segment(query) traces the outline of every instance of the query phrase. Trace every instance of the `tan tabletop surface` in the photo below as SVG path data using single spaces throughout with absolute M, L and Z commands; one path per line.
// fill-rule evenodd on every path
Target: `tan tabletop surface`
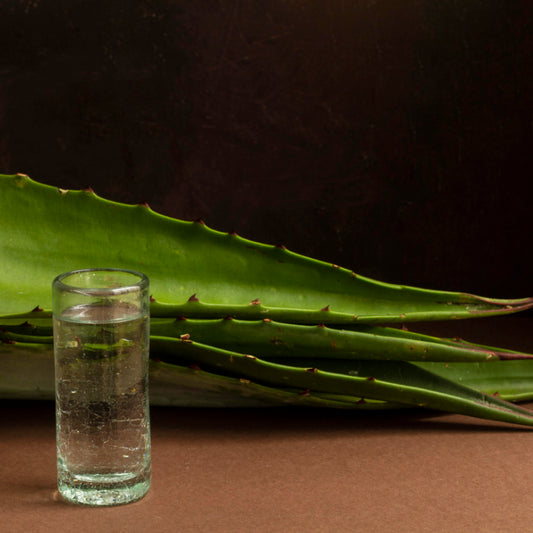
M 270 409 L 208 409 L 152 408 L 153 482 L 149 494 L 140 502 L 116 508 L 84 508 L 63 503 L 56 494 L 54 407 L 50 402 L 0 402 L 0 533 L 93 531 L 120 532 L 400 532 L 533 532 L 533 432 L 528 429 L 455 415 L 416 411 L 397 413 L 367 414 L 326 410 Z M 437 334 L 457 334 L 471 340 L 533 351 L 533 318 L 522 318 L 460 322 L 449 325 L 435 324 L 424 328 Z

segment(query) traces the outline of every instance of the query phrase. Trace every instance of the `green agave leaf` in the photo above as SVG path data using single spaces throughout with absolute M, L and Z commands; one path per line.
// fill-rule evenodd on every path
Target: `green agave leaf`
M 300 390 L 267 387 L 248 380 L 214 374 L 160 361 L 150 360 L 150 401 L 151 405 L 190 407 L 258 407 L 284 405 L 369 410 L 394 409 L 402 406 L 391 402 L 373 401 L 362 401 L 358 398 L 332 394 L 302 394 Z M 51 344 L 25 343 L 21 342 L 11 343 L 0 343 L 0 398 L 13 399 L 53 400 L 55 393 L 53 348 Z
M 46 316 L 51 307 L 50 283 L 55 276 L 69 270 L 92 267 L 113 267 L 139 270 L 149 275 L 154 301 L 151 307 L 152 316 L 222 317 L 229 315 L 247 319 L 269 318 L 286 322 L 321 323 L 383 322 L 462 318 L 511 313 L 533 306 L 533 298 L 506 300 L 485 298 L 463 293 L 429 290 L 382 283 L 359 276 L 348 270 L 296 254 L 279 247 L 256 243 L 237 236 L 217 232 L 200 223 L 178 221 L 155 213 L 145 206 L 130 206 L 101 199 L 91 191 L 66 191 L 38 183 L 23 175 L 0 176 L 0 263 L 3 267 L 0 282 L 0 316 Z
M 435 363 L 431 362 L 415 363 L 419 367 L 450 380 L 460 383 L 492 395 L 496 395 L 510 401 L 533 401 L 533 360 L 515 360 L 513 361 L 501 361 L 490 364 L 478 363 Z
M 432 393 L 443 388 L 438 376 L 444 377 L 446 394 L 459 395 L 459 404 L 464 404 L 464 386 L 513 401 L 533 399 L 533 361 L 514 361 L 479 363 L 416 363 L 326 359 L 313 357 L 308 360 L 301 358 L 277 359 L 276 364 L 300 367 L 300 371 L 316 375 L 308 369 L 318 368 L 329 373 L 361 378 L 370 377 L 396 383 L 398 396 L 403 401 L 377 400 L 350 395 L 298 388 L 286 384 L 274 387 L 258 383 L 246 378 L 233 377 L 206 371 L 193 364 L 191 368 L 182 365 L 198 360 L 197 354 L 183 354 L 182 347 L 190 344 L 174 340 L 174 345 L 169 346 L 165 339 L 165 349 L 159 353 L 156 347 L 153 358 L 171 356 L 183 364 L 175 365 L 154 358 L 150 364 L 151 404 L 156 405 L 167 405 L 205 407 L 252 407 L 266 405 L 298 405 L 355 409 L 392 409 L 414 406 L 405 403 L 412 388 L 420 386 L 420 376 Z M 45 344 L 7 341 L 0 344 L 0 398 L 33 399 L 54 399 L 53 347 L 51 343 Z M 469 390 L 470 400 L 474 401 L 475 410 L 468 413 L 474 416 L 480 416 L 475 403 L 486 397 Z M 407 396 L 402 393 L 401 385 L 408 385 Z M 419 375 L 413 370 L 419 366 L 425 373 Z M 464 405 L 460 405 L 460 410 L 453 406 L 452 411 L 462 412 Z M 502 405 L 497 399 L 489 399 L 496 401 L 496 411 Z M 423 401 L 422 405 L 438 408 Z M 388 399 L 390 391 L 385 390 Z M 485 410 L 482 417 L 487 417 Z
M 314 326 L 282 323 L 266 319 L 262 321 L 246 321 L 233 319 L 205 320 L 192 319 L 184 320 L 157 320 L 151 324 L 152 335 L 178 338 L 187 334 L 196 341 L 234 351 L 254 354 L 260 357 L 329 357 L 341 359 L 366 359 L 420 361 L 496 361 L 510 359 L 533 359 L 533 355 L 455 342 L 384 327 L 352 326 L 350 330 L 339 330 L 324 325 Z
M 54 358 L 52 345 L 35 343 L 20 343 L 0 341 L 0 398 L 17 399 L 37 399 L 50 400 L 55 397 Z
M 170 362 L 191 363 L 199 369 L 235 376 L 272 387 L 299 387 L 312 396 L 315 391 L 387 401 L 451 412 L 477 417 L 524 425 L 533 427 L 533 412 L 510 403 L 454 382 L 404 361 L 370 362 L 367 369 L 376 371 L 362 375 L 353 371 L 338 372 L 331 361 L 327 361 L 327 370 L 311 367 L 292 366 L 260 359 L 252 355 L 238 353 L 194 342 L 189 339 L 179 339 L 154 336 L 150 341 L 156 352 Z M 338 365 L 353 363 L 341 360 Z
M 187 334 L 199 342 L 238 352 L 252 353 L 261 357 L 309 357 L 311 353 L 315 358 L 399 360 L 414 361 L 451 361 L 480 362 L 519 359 L 533 359 L 533 355 L 469 343 L 447 340 L 395 329 L 362 325 L 354 326 L 349 330 L 340 330 L 324 326 L 313 326 L 276 322 L 266 319 L 259 321 L 227 319 L 152 319 L 151 324 L 151 335 L 179 338 Z M 20 319 L 0 319 L 0 327 L 5 329 L 4 333 L 0 332 L 0 338 L 21 342 L 53 343 L 51 319 L 43 319 L 20 324 Z

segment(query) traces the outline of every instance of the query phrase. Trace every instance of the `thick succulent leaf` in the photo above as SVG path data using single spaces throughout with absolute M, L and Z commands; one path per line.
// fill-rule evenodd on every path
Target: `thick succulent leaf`
M 254 356 L 230 351 L 183 339 L 160 337 L 151 337 L 151 346 L 168 361 L 182 364 L 190 363 L 202 370 L 235 376 L 272 387 L 294 387 L 312 395 L 315 391 L 395 402 L 505 422 L 533 426 L 533 412 L 510 403 L 454 382 L 409 363 L 401 361 L 382 363 L 371 362 L 373 372 L 363 375 L 352 372 L 337 372 L 334 366 L 330 371 L 317 368 L 287 365 L 260 359 Z M 340 360 L 340 365 L 347 362 Z
M 192 358 L 180 359 L 179 351 L 171 356 L 182 361 L 182 365 L 171 364 L 155 359 L 150 362 L 150 400 L 153 405 L 165 405 L 207 407 L 251 407 L 267 405 L 296 405 L 359 409 L 390 409 L 413 406 L 402 402 L 364 400 L 359 396 L 331 393 L 285 386 L 265 386 L 246 378 L 233 377 L 206 371 L 193 364 L 192 368 L 185 366 Z M 307 368 L 306 363 L 335 373 L 361 377 L 378 377 L 384 381 L 401 382 L 410 385 L 417 385 L 410 372 L 415 365 L 431 372 L 431 381 L 439 374 L 450 381 L 490 394 L 496 394 L 503 399 L 514 401 L 533 399 L 533 361 L 513 361 L 482 363 L 423 363 L 381 362 L 312 358 L 308 361 L 301 358 L 289 358 L 281 361 L 291 366 Z M 54 386 L 53 349 L 51 344 L 12 342 L 0 342 L 0 398 L 31 399 L 54 399 Z M 169 356 L 165 349 L 159 356 Z M 447 392 L 453 392 L 454 385 L 450 385 Z M 465 391 L 460 386 L 460 395 Z M 179 343 L 180 349 L 185 344 Z
M 256 407 L 290 405 L 296 406 L 372 410 L 392 409 L 403 406 L 392 402 L 374 401 L 362 401 L 358 398 L 332 394 L 301 394 L 301 391 L 288 388 L 275 388 L 257 384 L 245 379 L 225 376 L 158 361 L 150 360 L 150 401 L 151 405 L 190 407 Z M 0 399 L 20 399 L 53 400 L 55 394 L 53 349 L 51 344 L 25 343 L 21 342 L 11 343 L 0 343 Z
M 415 363 L 419 367 L 450 380 L 460 383 L 492 395 L 496 395 L 504 399 L 512 401 L 528 401 L 533 400 L 533 360 L 515 360 L 513 361 L 500 361 L 489 364 L 481 363 Z
M 259 384 L 246 379 L 216 374 L 188 367 L 157 361 L 151 361 L 150 370 L 150 402 L 154 405 L 169 405 L 195 407 L 244 407 L 289 405 L 293 406 L 372 410 L 392 409 L 404 406 L 400 404 L 376 400 L 367 401 L 357 397 L 324 393 L 310 394 L 304 393 L 300 390 L 283 387 L 271 387 Z
M 2 269 L 0 280 L 0 315 L 41 316 L 51 309 L 51 281 L 56 275 L 69 270 L 92 267 L 112 267 L 139 270 L 149 275 L 153 295 L 152 316 L 223 317 L 227 315 L 249 319 L 266 317 L 280 321 L 310 323 L 339 323 L 449 319 L 510 313 L 533 306 L 533 298 L 513 300 L 490 299 L 462 293 L 428 290 L 383 283 L 359 276 L 348 270 L 301 256 L 279 247 L 256 243 L 231 234 L 224 234 L 208 228 L 201 223 L 183 222 L 154 213 L 146 206 L 129 206 L 101 199 L 91 191 L 66 191 L 38 183 L 23 175 L 0 176 L 0 262 Z
M 364 325 L 354 326 L 349 330 L 340 330 L 322 325 L 314 326 L 282 323 L 265 319 L 261 321 L 247 321 L 227 319 L 152 319 L 151 324 L 151 335 L 179 338 L 187 334 L 199 342 L 238 352 L 252 353 L 260 357 L 310 357 L 321 358 L 386 360 L 464 362 L 480 362 L 519 359 L 533 359 L 533 355 L 513 351 L 421 335 L 392 328 L 374 327 Z M 42 319 L 20 324 L 20 319 L 0 319 L 0 338 L 13 341 L 53 343 L 51 319 Z
M 200 320 L 196 319 L 178 320 L 155 320 L 150 328 L 154 336 L 178 337 L 188 335 L 196 341 L 232 351 L 250 353 L 262 357 L 327 357 L 347 359 L 366 359 L 416 361 L 496 361 L 508 359 L 532 359 L 533 355 L 496 348 L 487 348 L 475 345 L 455 342 L 384 327 L 353 326 L 350 330 L 340 330 L 323 325 L 315 326 L 282 323 L 269 320 L 257 321 L 247 321 L 231 319 Z
M 25 399 L 43 399 L 50 400 L 54 398 L 55 392 L 53 347 L 49 344 L 5 342 L 0 341 L 0 398 Z

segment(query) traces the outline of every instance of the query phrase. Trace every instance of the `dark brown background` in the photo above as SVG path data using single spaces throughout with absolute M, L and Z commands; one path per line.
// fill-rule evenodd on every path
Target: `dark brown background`
M 292 249 L 386 281 L 505 297 L 532 296 L 531 265 L 523 258 L 531 251 L 532 99 L 532 5 L 530 1 L 340 0 L 195 0 L 68 0 L 0 0 L 0 172 L 23 172 L 42 182 L 69 188 L 92 186 L 99 195 L 126 202 L 147 201 L 155 210 L 184 219 L 202 218 L 212 227 Z

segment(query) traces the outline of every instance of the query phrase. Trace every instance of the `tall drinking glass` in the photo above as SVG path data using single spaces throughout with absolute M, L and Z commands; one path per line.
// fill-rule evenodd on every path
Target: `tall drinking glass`
M 125 504 L 143 497 L 150 487 L 151 472 L 149 406 L 148 399 L 149 310 L 149 280 L 144 274 L 126 270 L 110 269 L 86 269 L 61 274 L 53 282 L 54 349 L 55 353 L 57 462 L 59 492 L 67 501 L 95 506 Z

